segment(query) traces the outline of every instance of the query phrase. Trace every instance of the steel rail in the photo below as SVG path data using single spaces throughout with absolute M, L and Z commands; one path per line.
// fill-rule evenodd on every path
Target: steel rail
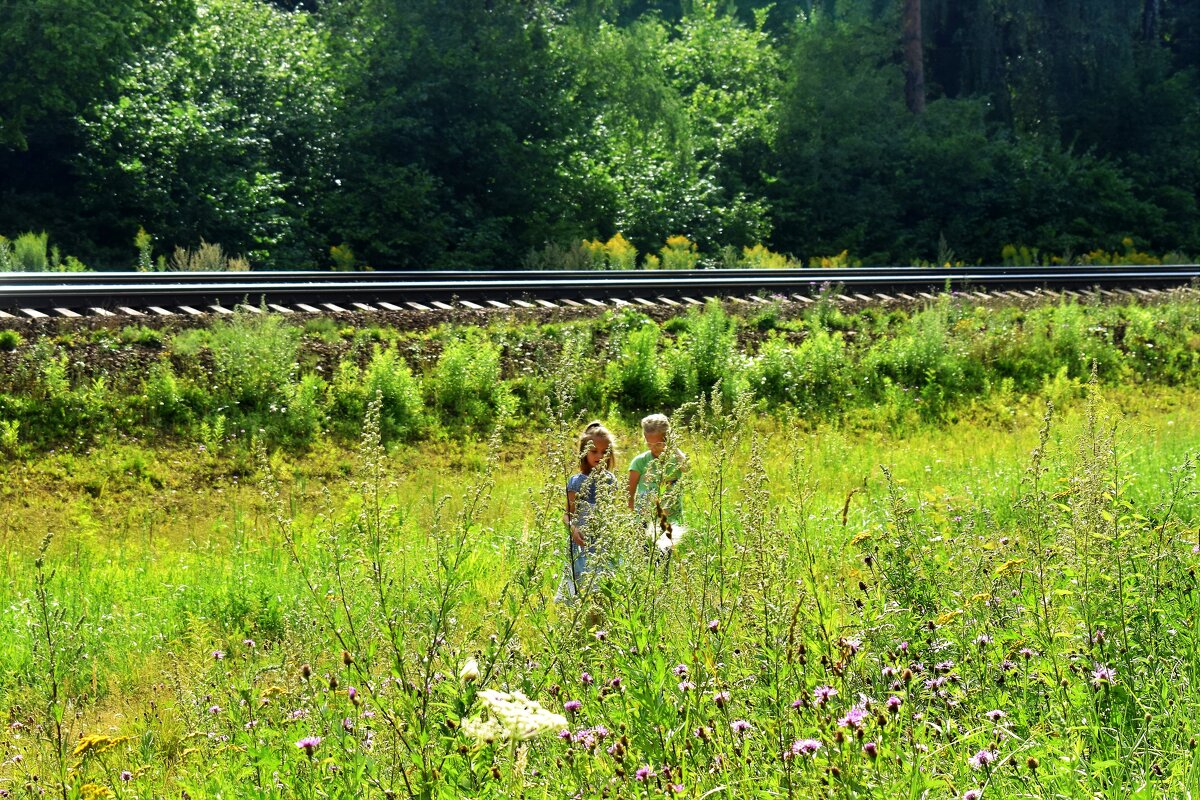
M 392 303 L 467 300 L 479 302 L 521 299 L 642 299 L 744 295 L 815 295 L 834 287 L 843 292 L 864 294 L 980 290 L 1126 288 L 1159 288 L 1186 285 L 1200 278 L 1200 265 L 1130 266 L 1105 267 L 1020 267 L 868 268 L 759 270 L 471 272 L 374 272 L 352 273 L 306 272 L 174 273 L 0 273 L 0 310 L 37 310 L 251 303 Z

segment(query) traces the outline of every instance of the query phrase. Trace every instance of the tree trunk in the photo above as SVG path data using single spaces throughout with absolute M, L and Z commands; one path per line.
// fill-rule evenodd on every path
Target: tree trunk
M 923 59 L 923 47 L 920 0 L 904 0 L 903 13 L 903 36 L 905 67 L 905 92 L 907 109 L 914 114 L 922 114 L 925 108 L 925 89 Z

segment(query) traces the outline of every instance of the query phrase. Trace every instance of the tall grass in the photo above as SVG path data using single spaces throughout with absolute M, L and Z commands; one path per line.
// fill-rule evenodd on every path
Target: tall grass
M 572 364 L 562 364 L 541 439 L 522 455 L 492 437 L 470 475 L 449 475 L 431 450 L 389 454 L 382 446 L 383 392 L 371 401 L 351 483 L 302 508 L 290 460 L 260 450 L 261 501 L 226 482 L 218 519 L 179 535 L 155 529 L 170 517 L 127 518 L 121 536 L 103 522 L 55 538 L 40 554 L 11 542 L 1 607 L 14 639 L 4 651 L 2 697 L 12 723 L 1 735 L 0 787 L 13 795 L 92 796 L 434 797 L 571 796 L 969 796 L 1181 796 L 1191 789 L 1195 720 L 1180 711 L 1196 703 L 1195 446 L 1200 430 L 1180 392 L 1118 414 L 1092 378 L 1083 403 L 1060 414 L 1042 406 L 1006 429 L 963 426 L 910 439 L 780 422 L 754 414 L 752 396 L 709 397 L 678 415 L 675 434 L 692 459 L 684 498 L 689 534 L 668 557 L 652 549 L 619 497 L 603 503 L 609 571 L 581 603 L 553 601 L 563 561 L 562 495 L 575 425 Z M 516 691 L 538 704 L 513 712 Z

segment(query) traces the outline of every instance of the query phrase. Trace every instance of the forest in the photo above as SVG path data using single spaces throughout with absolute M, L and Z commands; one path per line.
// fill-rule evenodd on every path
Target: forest
M 1145 251 L 1175 261 L 1200 252 L 1200 4 L 1178 0 L 778 0 L 275 0 L 3 0 L 0 17 L 0 235 L 45 234 L 56 256 L 96 269 L 122 269 L 210 242 L 260 268 L 562 268 L 585 262 L 589 243 L 625 242 L 634 254 L 656 254 L 669 239 L 686 242 L 701 266 L 729 266 L 756 252 L 768 261 L 803 264 L 839 255 L 856 263 L 997 263 L 1005 252 L 1072 261 L 1097 250 Z

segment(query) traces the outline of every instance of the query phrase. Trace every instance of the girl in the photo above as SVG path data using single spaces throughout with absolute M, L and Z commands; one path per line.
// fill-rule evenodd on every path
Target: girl
M 560 590 L 560 595 L 573 596 L 587 588 L 580 583 L 588 573 L 594 575 L 596 571 L 595 559 L 599 551 L 597 541 L 600 531 L 594 514 L 599 495 L 615 488 L 617 480 L 609 467 L 615 463 L 615 444 L 613 435 L 598 423 L 591 423 L 578 440 L 578 472 L 569 479 L 567 486 L 567 507 L 566 520 L 570 529 L 568 573 L 564 592 Z

